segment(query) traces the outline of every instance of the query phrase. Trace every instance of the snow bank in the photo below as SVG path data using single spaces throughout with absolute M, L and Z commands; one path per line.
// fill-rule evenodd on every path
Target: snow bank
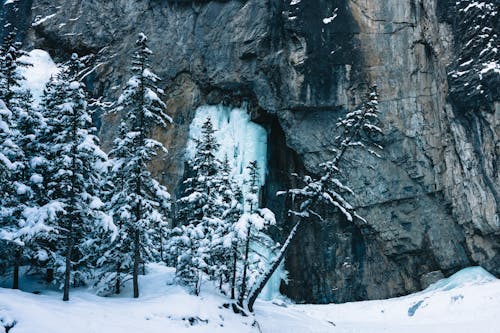
M 410 295 L 398 298 L 376 301 L 356 302 L 337 305 L 317 305 L 291 306 L 295 309 L 301 308 L 309 315 L 320 320 L 327 320 L 336 324 L 335 332 L 377 333 L 382 332 L 407 333 L 467 333 L 471 332 L 492 333 L 499 333 L 497 319 L 500 310 L 500 281 L 480 267 L 472 267 L 464 269 L 447 279 L 439 281 L 423 291 Z

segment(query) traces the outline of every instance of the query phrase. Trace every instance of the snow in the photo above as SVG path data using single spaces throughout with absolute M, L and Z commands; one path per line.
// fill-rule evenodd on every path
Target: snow
M 314 333 L 330 332 L 341 333 L 464 333 L 468 332 L 497 333 L 500 307 L 500 281 L 479 267 L 467 268 L 447 279 L 441 280 L 424 291 L 403 297 L 385 300 L 322 305 L 297 305 L 285 299 L 271 302 L 257 301 L 254 316 L 243 317 L 222 306 L 228 300 L 216 292 L 214 287 L 206 286 L 199 297 L 188 294 L 183 288 L 173 284 L 175 270 L 156 264 L 148 265 L 148 275 L 140 276 L 141 294 L 140 299 L 133 299 L 130 281 L 125 287 L 121 295 L 108 298 L 96 296 L 92 289 L 75 289 L 70 292 L 70 302 L 61 302 L 61 292 L 47 289 L 31 280 L 21 279 L 21 286 L 25 291 L 0 288 L 0 324 L 17 322 L 10 333 L 66 333 L 70 322 L 72 333 L 104 332 L 108 333 L 213 332 Z M 11 281 L 4 281 L 3 286 L 9 286 Z M 41 291 L 38 295 L 30 292 Z
M 80 88 L 81 86 L 82 85 L 78 82 L 76 81 L 72 81 L 74 82 L 71 82 L 69 88 L 72 90 L 76 90 Z
M 35 104 L 39 104 L 41 98 L 46 84 L 50 80 L 51 76 L 54 76 L 60 71 L 50 56 L 45 50 L 35 49 L 29 52 L 30 57 L 23 57 L 20 59 L 31 64 L 34 66 L 23 68 L 21 69 L 21 73 L 26 79 L 24 88 L 30 89 L 34 99 Z
M 56 16 L 56 14 L 52 14 L 47 16 L 46 16 L 42 18 L 37 18 L 33 24 L 31 25 L 34 27 L 35 27 L 42 24 L 48 20 L 49 20 Z
M 475 1 L 471 3 L 464 9 L 462 10 L 465 12 L 469 11 L 470 9 L 475 7 L 481 9 L 483 9 L 485 5 L 487 5 L 486 3 L 482 2 Z
M 484 74 L 490 71 L 494 71 L 494 73 L 499 74 L 500 74 L 500 64 L 495 61 L 491 61 L 483 64 L 483 69 L 481 70 L 481 74 Z
M 334 21 L 334 20 L 338 15 L 338 8 L 335 8 L 334 12 L 333 12 L 332 16 L 324 18 L 323 21 L 324 24 L 328 24 Z

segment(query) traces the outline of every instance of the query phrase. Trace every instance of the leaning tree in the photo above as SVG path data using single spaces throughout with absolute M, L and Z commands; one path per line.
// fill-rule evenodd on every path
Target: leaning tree
M 364 149 L 373 154 L 379 156 L 376 150 L 383 148 L 373 140 L 383 132 L 378 125 L 379 121 L 378 98 L 377 88 L 373 85 L 368 94 L 367 99 L 362 108 L 347 114 L 336 123 L 340 134 L 336 137 L 333 151 L 334 157 L 330 160 L 320 165 L 322 173 L 316 177 L 307 175 L 302 178 L 303 187 L 293 188 L 283 192 L 278 192 L 278 195 L 287 195 L 293 200 L 294 208 L 289 211 L 290 215 L 294 217 L 295 223 L 276 258 L 250 291 L 246 304 L 249 311 L 253 311 L 254 303 L 266 284 L 280 264 L 297 234 L 302 224 L 315 218 L 322 220 L 322 215 L 315 210 L 318 204 L 325 204 L 335 207 L 351 222 L 357 219 L 365 221 L 362 217 L 357 214 L 354 206 L 350 204 L 346 196 L 355 194 L 352 190 L 341 181 L 342 162 L 346 160 L 346 154 L 352 149 Z

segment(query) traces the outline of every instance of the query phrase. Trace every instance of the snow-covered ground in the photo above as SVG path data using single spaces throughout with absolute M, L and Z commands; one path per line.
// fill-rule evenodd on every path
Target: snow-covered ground
M 197 297 L 187 294 L 182 287 L 173 284 L 173 270 L 159 265 L 150 265 L 146 276 L 141 277 L 141 298 L 132 300 L 130 286 L 118 297 L 100 298 L 88 289 L 72 290 L 70 302 L 62 302 L 60 292 L 41 289 L 40 285 L 24 280 L 25 292 L 0 287 L 0 322 L 17 321 L 10 333 L 94 333 L 219 332 L 237 333 L 242 332 L 288 333 L 301 332 L 373 333 L 384 332 L 404 333 L 464 332 L 500 333 L 500 281 L 479 267 L 465 269 L 447 279 L 442 280 L 423 291 L 409 296 L 379 301 L 358 302 L 336 305 L 296 305 L 282 300 L 271 302 L 257 301 L 255 316 L 243 317 L 221 306 L 227 301 L 207 284 L 203 287 L 201 296 Z M 37 289 L 41 294 L 32 294 Z

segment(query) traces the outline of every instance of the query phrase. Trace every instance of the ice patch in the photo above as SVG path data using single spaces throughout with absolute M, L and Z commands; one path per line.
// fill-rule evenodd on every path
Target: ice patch
M 45 86 L 52 76 L 55 76 L 59 71 L 59 70 L 55 63 L 46 51 L 38 49 L 35 49 L 29 52 L 30 57 L 22 57 L 21 60 L 32 64 L 33 66 L 21 69 L 21 73 L 26 79 L 26 81 L 23 88 L 30 89 L 34 99 L 35 103 L 39 105 Z
M 461 288 L 466 286 L 479 285 L 491 282 L 497 281 L 496 277 L 491 274 L 481 267 L 477 266 L 478 267 L 472 267 L 466 268 L 445 279 L 443 279 L 429 286 L 424 292 L 435 291 L 449 291 L 449 290 Z

